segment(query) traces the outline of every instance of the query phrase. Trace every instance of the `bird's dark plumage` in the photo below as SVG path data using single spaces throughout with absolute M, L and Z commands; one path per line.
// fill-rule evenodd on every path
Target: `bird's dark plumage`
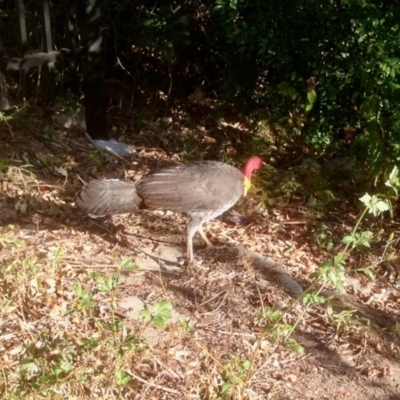
M 220 162 L 212 161 L 202 161 L 184 164 L 164 169 L 146 176 L 136 183 L 128 181 L 108 180 L 93 180 L 83 187 L 75 200 L 78 207 L 90 214 L 100 216 L 126 213 L 135 211 L 139 208 L 148 208 L 166 210 L 186 213 L 190 219 L 186 227 L 187 245 L 187 256 L 190 262 L 193 261 L 193 250 L 192 241 L 194 234 L 198 231 L 207 244 L 211 245 L 202 229 L 203 223 L 217 217 L 230 208 L 238 201 L 245 191 L 245 181 L 251 179 L 251 173 L 261 167 L 263 161 L 258 157 L 252 157 L 246 162 L 243 173 L 234 167 Z
M 138 196 L 135 183 L 130 181 L 110 180 L 104 179 L 98 180 L 97 179 L 91 181 L 83 187 L 75 199 L 76 205 L 91 215 L 100 216 L 122 214 L 136 211 L 140 206 L 142 199 Z

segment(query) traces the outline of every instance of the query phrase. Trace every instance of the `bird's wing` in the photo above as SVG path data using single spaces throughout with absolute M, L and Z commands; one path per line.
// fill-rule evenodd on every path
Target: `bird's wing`
M 169 210 L 179 212 L 200 212 L 213 210 L 226 209 L 230 207 L 237 202 L 243 193 L 244 187 L 244 178 L 242 173 L 234 167 L 223 163 L 210 161 L 208 162 L 195 162 L 161 170 L 153 174 L 144 177 L 137 185 L 137 190 L 138 194 L 142 199 L 145 206 L 151 208 Z

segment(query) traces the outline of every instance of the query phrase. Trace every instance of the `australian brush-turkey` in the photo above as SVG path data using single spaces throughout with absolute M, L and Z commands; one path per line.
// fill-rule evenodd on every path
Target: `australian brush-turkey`
M 120 214 L 132 212 L 140 208 L 148 208 L 187 213 L 189 219 L 186 228 L 187 257 L 189 262 L 193 262 L 193 237 L 197 231 L 210 248 L 212 245 L 203 231 L 202 225 L 206 222 L 219 216 L 233 206 L 247 191 L 250 186 L 250 180 L 253 171 L 260 169 L 262 161 L 259 157 L 253 156 L 244 164 L 243 173 L 233 166 L 221 162 L 211 161 L 199 161 L 163 169 L 157 172 L 147 175 L 137 182 L 101 179 L 91 181 L 82 188 L 75 200 L 77 206 L 92 215 L 99 216 Z

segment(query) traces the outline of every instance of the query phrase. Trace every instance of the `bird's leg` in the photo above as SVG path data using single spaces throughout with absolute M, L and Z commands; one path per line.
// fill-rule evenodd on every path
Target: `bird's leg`
M 206 244 L 208 249 L 214 247 L 212 243 L 208 239 L 202 228 L 202 223 L 203 217 L 198 218 L 192 215 L 192 217 L 189 221 L 186 226 L 186 235 L 187 253 L 187 257 L 189 264 L 193 264 L 194 260 L 193 249 L 193 238 L 197 231 L 198 232 Z
M 215 246 L 210 242 L 202 228 L 202 226 L 200 226 L 200 228 L 198 230 L 199 233 L 202 238 L 206 244 L 207 246 L 207 248 L 214 248 Z
M 194 258 L 193 249 L 192 237 L 187 236 L 187 259 L 189 263 L 193 263 Z
M 193 249 L 193 238 L 200 224 L 199 221 L 198 221 L 191 219 L 186 226 L 186 236 L 187 254 L 187 258 L 189 263 L 193 263 L 194 258 Z

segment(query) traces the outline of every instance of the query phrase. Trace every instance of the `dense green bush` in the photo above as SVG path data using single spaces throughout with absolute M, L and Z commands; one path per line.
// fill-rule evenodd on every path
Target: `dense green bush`
M 374 177 L 399 160 L 399 113 L 397 105 L 400 99 L 398 74 L 400 63 L 398 48 L 400 44 L 398 22 L 400 15 L 400 4 L 365 0 L 329 1 L 283 1 L 257 2 L 218 0 L 214 9 L 216 30 L 222 33 L 217 40 L 220 57 L 224 60 L 225 72 L 223 91 L 228 98 L 235 97 L 255 106 L 267 108 L 272 120 L 281 123 L 290 133 L 297 134 L 317 151 L 339 151 L 353 143 L 352 150 L 372 173 Z
M 400 158 L 400 127 L 399 94 L 400 38 L 399 31 L 400 3 L 371 0 L 281 0 L 259 1 L 231 0 L 201 1 L 167 0 L 162 2 L 125 0 L 117 2 L 103 2 L 102 11 L 103 34 L 107 55 L 107 76 L 115 89 L 118 84 L 126 99 L 147 100 L 157 94 L 170 105 L 175 99 L 184 100 L 201 85 L 208 96 L 239 106 L 241 110 L 250 114 L 257 120 L 263 119 L 270 126 L 279 126 L 278 131 L 306 146 L 309 152 L 327 155 L 345 153 L 355 155 L 372 178 L 382 177 Z M 64 34 L 65 10 L 54 2 L 54 42 L 58 48 L 65 46 Z M 33 12 L 28 15 L 28 29 L 39 34 L 33 19 Z M 1 30 L 5 43 L 11 43 L 9 31 Z M 8 0 L 6 9 L 12 12 L 13 2 Z

